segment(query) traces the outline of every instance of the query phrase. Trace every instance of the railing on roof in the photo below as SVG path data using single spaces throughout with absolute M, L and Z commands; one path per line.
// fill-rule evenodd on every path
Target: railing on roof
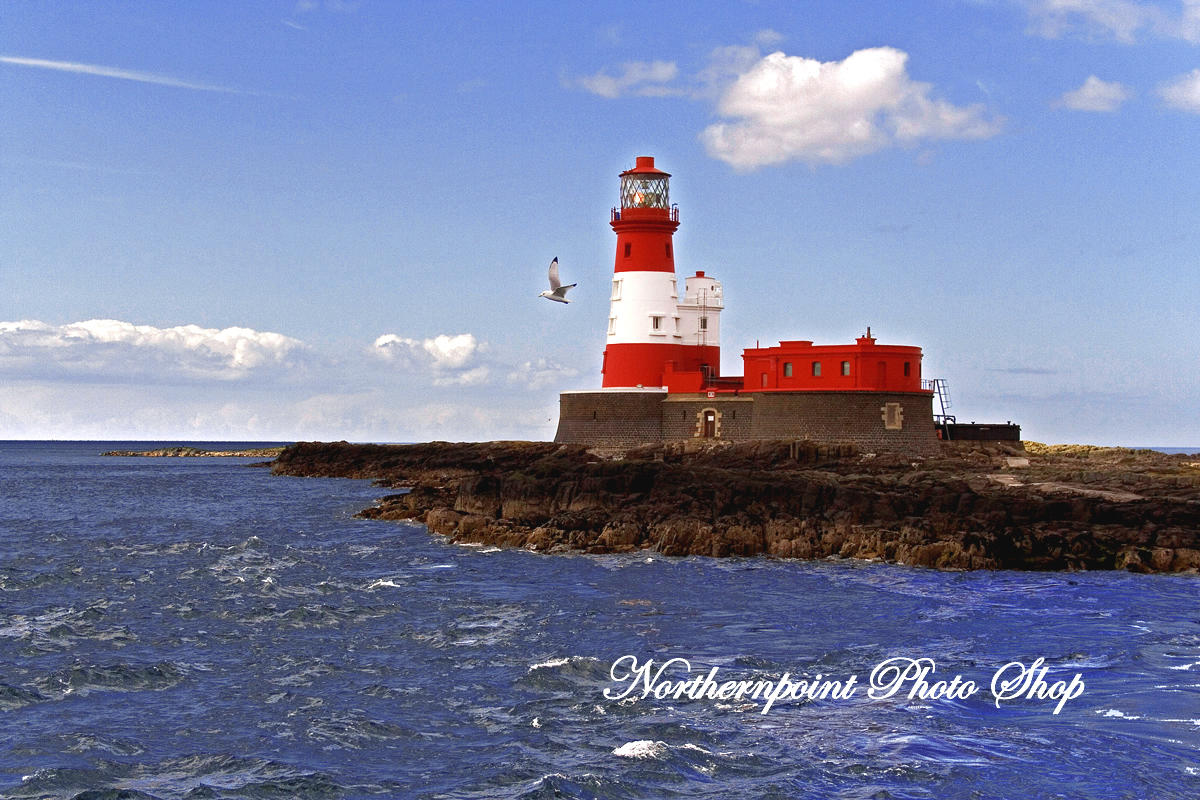
M 669 219 L 673 222 L 679 222 L 679 210 L 678 206 L 673 204 L 669 211 Z M 611 221 L 615 222 L 620 220 L 622 217 L 622 209 L 614 206 L 611 210 Z M 632 210 L 641 210 L 636 208 L 635 208 Z
M 922 389 L 926 391 L 933 391 L 938 400 L 941 413 L 933 414 L 935 423 L 954 423 L 956 420 L 954 416 L 947 413 L 952 406 L 947 381 L 940 378 L 934 379 L 922 379 Z

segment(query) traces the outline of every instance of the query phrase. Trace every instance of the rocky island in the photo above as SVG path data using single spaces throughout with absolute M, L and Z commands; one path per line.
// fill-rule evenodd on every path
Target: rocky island
M 281 447 L 256 448 L 236 450 L 208 450 L 187 446 L 178 446 L 148 450 L 118 450 L 102 452 L 100 456 L 115 457 L 237 457 L 274 458 L 281 454 L 285 448 Z
M 581 446 L 526 442 L 393 444 L 299 443 L 285 449 L 271 466 L 274 474 L 372 479 L 380 486 L 407 491 L 386 496 L 358 516 L 383 520 L 413 520 L 456 542 L 487 544 L 549 552 L 621 553 L 648 550 L 671 556 L 769 556 L 804 559 L 857 558 L 944 569 L 1127 570 L 1142 572 L 1198 572 L 1200 561 L 1200 456 L 1167 455 L 1156 451 L 1074 446 L 981 447 L 962 449 L 945 443 L 937 456 L 917 458 L 859 452 L 853 445 L 820 445 L 805 441 L 759 441 L 730 444 L 664 444 L 604 453 Z

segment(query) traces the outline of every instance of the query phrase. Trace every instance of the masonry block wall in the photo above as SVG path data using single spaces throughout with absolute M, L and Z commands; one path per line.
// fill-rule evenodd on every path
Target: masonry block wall
M 750 438 L 766 440 L 791 439 L 809 439 L 820 442 L 854 442 L 863 452 L 901 452 L 916 455 L 931 455 L 939 451 L 932 413 L 932 395 L 928 393 L 838 392 L 756 392 L 754 419 Z
M 666 391 L 628 391 L 564 392 L 560 394 L 560 419 L 554 442 L 581 444 L 597 447 L 631 447 L 662 441 L 662 406 Z
M 811 440 L 823 443 L 854 443 L 862 452 L 899 452 L 914 455 L 933 455 L 939 450 L 932 415 L 932 397 L 929 393 L 839 392 L 766 392 L 710 398 L 701 395 L 643 391 L 619 392 L 564 392 L 560 397 L 560 421 L 555 441 L 599 447 L 630 447 L 662 441 L 682 441 L 709 438 L 728 441 L 771 440 Z M 707 411 L 715 415 L 711 430 L 703 426 Z

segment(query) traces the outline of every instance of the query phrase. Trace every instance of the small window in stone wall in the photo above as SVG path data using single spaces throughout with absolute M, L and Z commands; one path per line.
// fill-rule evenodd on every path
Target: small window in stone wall
M 624 249 L 624 257 L 627 258 L 631 257 L 631 250 L 632 246 L 631 243 L 626 243 Z
M 844 377 L 850 375 L 850 361 L 843 361 L 841 364 L 841 373 Z
M 821 376 L 821 362 L 812 362 L 812 374 L 815 378 Z
M 608 334 L 612 335 L 615 334 L 615 317 L 610 317 L 608 327 Z
M 671 246 L 668 242 L 665 246 L 665 254 L 668 259 L 672 258 L 671 250 Z
M 902 404 L 898 403 L 886 403 L 881 409 L 883 421 L 886 429 L 891 430 L 901 430 L 903 426 L 903 413 Z
M 903 367 L 903 373 L 904 377 L 910 377 L 911 366 L 910 362 L 904 362 Z
M 662 316 L 651 316 L 651 329 L 654 331 L 658 331 L 662 329 Z
M 784 362 L 784 376 L 789 378 L 793 376 L 793 364 L 790 362 Z

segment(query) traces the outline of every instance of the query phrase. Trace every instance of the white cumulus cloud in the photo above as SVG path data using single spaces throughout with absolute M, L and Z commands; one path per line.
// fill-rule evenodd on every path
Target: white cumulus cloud
M 743 171 L 794 160 L 812 163 L 842 163 L 890 146 L 910 144 L 929 139 L 984 139 L 998 134 L 1001 121 L 987 118 L 983 104 L 962 107 L 930 96 L 932 85 L 912 80 L 906 71 L 907 54 L 895 48 L 879 47 L 854 52 L 841 62 L 823 62 L 776 52 L 758 60 L 725 89 L 718 103 L 718 114 L 732 120 L 708 126 L 701 135 L 709 153 Z
M 507 375 L 507 382 L 524 386 L 532 391 L 557 384 L 563 379 L 573 377 L 578 374 L 578 370 L 549 362 L 545 358 L 540 358 L 535 362 L 525 362 Z
M 431 373 L 434 386 L 470 386 L 485 383 L 491 373 L 486 365 L 475 365 L 478 356 L 488 349 L 486 343 L 480 343 L 471 333 L 454 335 L 444 335 L 419 340 L 400 336 L 396 334 L 385 334 L 376 339 L 371 350 L 377 356 L 395 364 L 402 370 L 419 373 L 426 372 Z
M 395 334 L 386 334 L 377 338 L 374 343 L 375 353 L 389 359 L 395 359 L 423 361 L 437 368 L 458 369 L 465 365 L 482 349 L 473 334 L 445 335 L 419 340 L 401 337 Z
M 1077 89 L 1064 93 L 1055 104 L 1058 106 L 1080 111 L 1103 112 L 1112 112 L 1118 110 L 1121 105 L 1132 96 L 1131 91 L 1121 83 L 1104 81 L 1093 75 L 1088 77 L 1082 86 Z
M 1200 69 L 1195 69 L 1190 72 L 1178 76 L 1159 87 L 1158 93 L 1167 105 L 1173 108 L 1200 114 Z
M 451 374 L 439 374 L 433 381 L 434 386 L 474 386 L 486 383 L 491 372 L 487 366 L 480 366 L 469 370 Z
M 1161 9 L 1125 0 L 1023 0 L 1031 21 L 1032 31 L 1046 38 L 1057 38 L 1066 33 L 1081 30 L 1090 35 L 1106 35 L 1127 43 L 1134 41 L 1138 30 L 1163 17 Z
M 0 371 L 27 375 L 70 375 L 104 380 L 134 375 L 155 379 L 198 378 L 226 380 L 240 378 L 262 369 L 294 366 L 308 348 L 303 342 L 280 334 L 239 327 L 212 329 L 191 325 L 163 328 L 107 319 L 100 319 L 59 325 L 52 325 L 34 320 L 0 323 Z
M 581 77 L 566 83 L 582 88 L 599 96 L 611 99 L 630 94 L 640 96 L 661 96 L 681 94 L 683 90 L 669 85 L 678 77 L 678 66 L 673 62 L 653 61 L 651 62 L 630 62 L 623 64 L 621 74 L 613 76 L 602 70 L 594 75 Z
M 1017 0 L 1025 8 L 1031 20 L 1030 32 L 1048 38 L 1057 38 L 1066 34 L 1079 33 L 1092 38 L 1110 38 L 1123 43 L 1131 44 L 1137 41 L 1139 34 L 1196 42 L 1200 42 L 1200 0 L 1182 0 L 1179 12 L 1154 3 L 1139 3 L 1132 0 Z

